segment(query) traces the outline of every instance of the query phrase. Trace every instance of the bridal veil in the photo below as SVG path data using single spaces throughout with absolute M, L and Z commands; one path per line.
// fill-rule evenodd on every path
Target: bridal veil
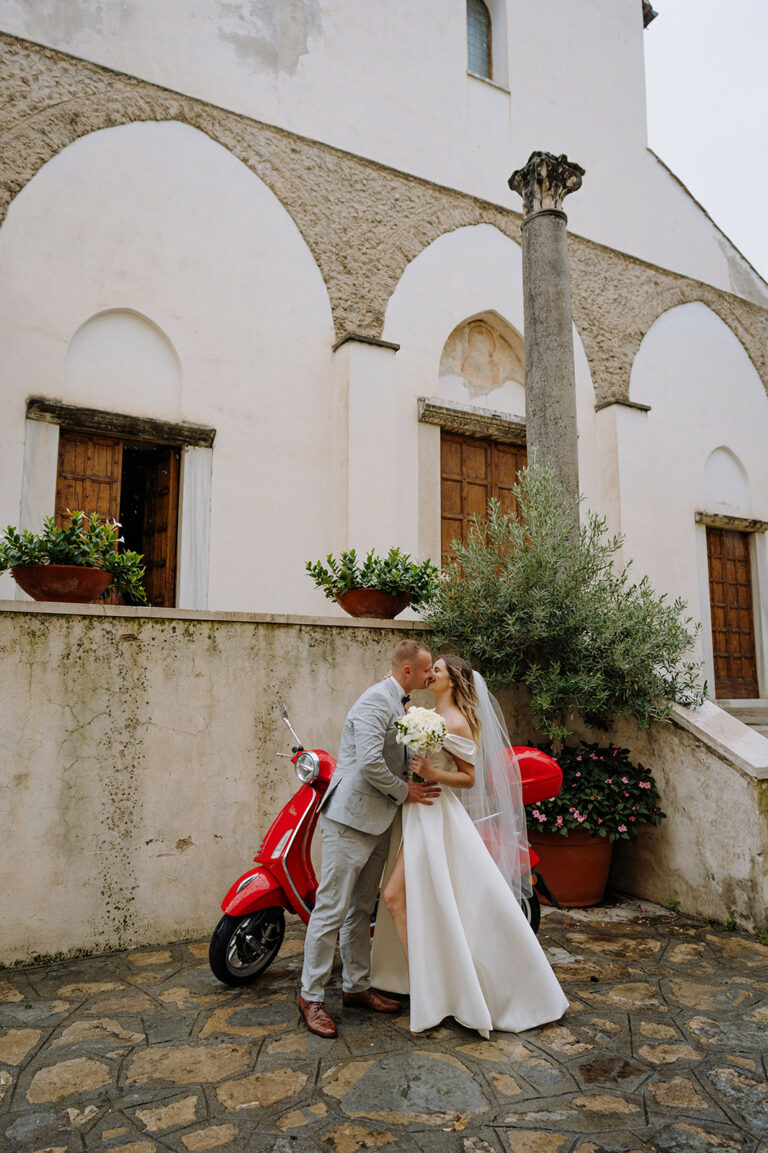
M 531 895 L 530 864 L 520 770 L 500 708 L 490 693 L 483 677 L 474 670 L 473 679 L 478 700 L 478 716 L 480 727 L 474 787 L 461 790 L 461 799 L 496 864 L 518 900 Z

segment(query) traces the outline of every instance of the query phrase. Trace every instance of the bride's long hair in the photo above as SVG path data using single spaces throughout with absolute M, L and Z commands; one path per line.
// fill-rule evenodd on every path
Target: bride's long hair
M 480 729 L 480 724 L 478 710 L 478 698 L 474 682 L 472 666 L 468 661 L 454 654 L 442 654 L 452 686 L 455 703 L 468 722 L 474 741 L 478 740 Z

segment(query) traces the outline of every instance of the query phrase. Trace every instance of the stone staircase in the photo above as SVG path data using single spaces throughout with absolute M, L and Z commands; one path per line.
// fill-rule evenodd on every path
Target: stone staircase
M 768 699 L 719 699 L 715 702 L 718 706 L 762 735 L 768 738 Z

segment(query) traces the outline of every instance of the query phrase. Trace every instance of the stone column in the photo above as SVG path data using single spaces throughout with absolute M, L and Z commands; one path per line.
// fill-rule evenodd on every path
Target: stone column
M 584 170 L 563 156 L 558 157 L 542 152 L 533 152 L 525 167 L 513 173 L 509 181 L 510 188 L 519 193 L 524 202 L 525 216 L 522 227 L 525 348 L 526 431 L 529 450 L 541 462 L 549 462 L 560 479 L 565 496 L 576 501 L 579 495 L 575 380 L 567 239 L 567 218 L 561 207 L 565 196 L 579 188 Z

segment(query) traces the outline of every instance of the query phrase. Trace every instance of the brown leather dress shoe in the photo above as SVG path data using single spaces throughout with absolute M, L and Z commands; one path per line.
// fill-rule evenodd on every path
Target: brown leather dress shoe
M 334 1021 L 326 1011 L 322 1002 L 306 1001 L 300 994 L 299 999 L 300 1010 L 308 1029 L 313 1033 L 319 1036 L 330 1039 L 337 1036 L 337 1031 Z
M 401 1003 L 380 993 L 373 988 L 353 993 L 342 992 L 342 1004 L 347 1007 L 358 1007 L 367 1008 L 377 1012 L 396 1013 L 401 1011 Z

